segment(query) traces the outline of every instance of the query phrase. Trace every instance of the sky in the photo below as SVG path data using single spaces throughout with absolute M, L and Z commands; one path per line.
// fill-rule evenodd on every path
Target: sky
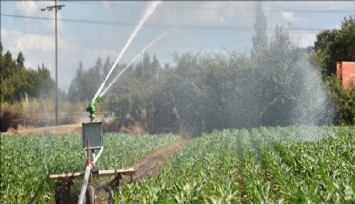
M 226 54 L 230 51 L 245 53 L 250 52 L 252 44 L 253 28 L 255 21 L 255 9 L 258 1 L 163 1 L 156 8 L 150 17 L 145 22 L 123 54 L 118 64 L 127 64 L 146 46 L 165 31 L 166 36 L 151 47 L 146 52 L 151 56 L 156 55 L 162 66 L 167 63 L 173 65 L 173 53 L 182 54 L 189 52 L 196 53 L 200 51 Z M 66 5 L 58 13 L 58 81 L 59 87 L 66 92 L 74 76 L 81 61 L 85 70 L 94 66 L 99 56 L 103 62 L 109 57 L 112 64 L 116 60 L 143 15 L 152 2 L 148 1 L 58 1 L 57 5 Z M 53 78 L 55 77 L 55 12 L 41 9 L 54 5 L 54 1 L 5 1 L 1 0 L 1 41 L 5 52 L 9 50 L 15 59 L 21 50 L 25 58 L 25 66 L 34 69 L 43 64 L 50 70 Z M 355 14 L 355 1 L 263 1 L 262 5 L 267 21 L 267 33 L 270 38 L 276 25 L 282 25 L 287 28 L 292 42 L 300 47 L 313 46 L 317 35 L 320 31 L 328 29 L 339 29 L 342 21 L 346 16 Z

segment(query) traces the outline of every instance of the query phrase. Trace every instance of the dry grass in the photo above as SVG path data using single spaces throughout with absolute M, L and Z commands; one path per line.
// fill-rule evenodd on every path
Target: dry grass
M 1 125 L 0 132 L 6 132 L 8 128 L 16 129 L 20 126 L 25 127 L 42 127 L 54 125 L 55 121 L 55 104 L 54 100 L 48 99 L 31 99 L 25 98 L 23 101 L 12 104 L 6 103 L 1 104 L 0 117 Z M 60 125 L 80 122 L 81 113 L 85 111 L 86 104 L 79 102 L 60 101 L 58 104 L 59 114 L 58 118 L 58 122 Z

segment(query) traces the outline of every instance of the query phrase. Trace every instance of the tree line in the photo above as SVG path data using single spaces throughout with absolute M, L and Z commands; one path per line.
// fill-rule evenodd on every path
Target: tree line
M 271 37 L 266 36 L 266 21 L 263 11 L 259 8 L 256 13 L 255 32 L 253 36 L 253 47 L 250 55 L 226 50 L 226 55 L 211 53 L 187 53 L 174 55 L 174 65 L 166 64 L 163 67 L 155 56 L 151 57 L 146 53 L 140 62 L 130 68 L 114 85 L 101 101 L 108 110 L 115 112 L 122 124 L 129 122 L 137 124 L 149 133 L 173 132 L 193 135 L 211 131 L 215 129 L 236 128 L 249 128 L 261 126 L 281 126 L 309 124 L 317 125 L 340 124 L 354 124 L 354 89 L 345 92 L 334 76 L 335 72 L 335 60 L 355 60 L 354 51 L 349 51 L 354 54 L 350 57 L 347 48 L 342 47 L 348 58 L 336 58 L 328 49 L 319 45 L 335 44 L 329 40 L 338 38 L 324 39 L 324 31 L 318 34 L 315 48 L 302 49 L 292 43 L 285 27 L 278 26 Z M 84 72 L 80 65 L 76 77 L 72 82 L 68 94 L 78 100 L 90 100 L 102 81 L 98 80 L 92 87 L 88 85 L 94 77 L 99 76 L 103 79 L 106 75 L 108 67 L 112 66 L 108 58 L 103 66 L 100 58 L 94 67 Z M 355 32 L 348 32 L 348 26 L 355 26 L 354 19 L 350 17 L 345 19 L 342 30 L 333 31 L 340 35 L 354 38 Z M 116 71 L 120 71 L 125 66 L 120 64 Z M 325 60 L 333 56 L 333 61 Z M 345 43 L 341 46 L 349 46 Z
M 144 55 L 141 61 L 131 66 L 111 88 L 98 104 L 100 110 L 114 111 L 120 126 L 133 123 L 150 133 L 172 132 L 194 135 L 219 129 L 232 128 L 249 128 L 261 126 L 281 126 L 311 124 L 317 125 L 338 124 L 355 124 L 355 88 L 344 90 L 335 75 L 335 61 L 355 61 L 355 15 L 344 18 L 341 29 L 327 30 L 318 33 L 314 48 L 300 48 L 291 42 L 287 29 L 282 26 L 276 27 L 272 36 L 266 36 L 267 21 L 259 3 L 254 24 L 253 44 L 250 54 L 227 50 L 225 55 L 208 52 L 174 54 L 173 64 L 161 65 L 156 56 Z M 35 70 L 24 68 L 24 56 L 20 52 L 15 60 L 8 50 L 3 56 L 3 49 L 0 41 L 1 51 L 1 102 L 14 102 L 20 100 L 26 95 L 30 97 L 54 97 L 54 83 L 47 68 L 43 65 Z M 99 57 L 94 66 L 86 70 L 80 62 L 75 77 L 70 84 L 66 98 L 71 101 L 90 101 L 113 64 L 108 57 L 104 61 Z M 116 76 L 126 65 L 119 64 L 111 76 Z
M 8 51 L 3 55 L 3 46 L 0 40 L 0 77 L 1 81 L 0 85 L 1 89 L 0 96 L 0 103 L 13 103 L 17 101 L 23 100 L 26 96 L 32 98 L 48 98 L 53 96 L 55 88 L 55 84 L 54 80 L 50 77 L 50 71 L 46 68 L 44 64 L 38 66 L 37 70 L 25 67 L 24 62 L 25 62 L 25 58 L 21 51 L 19 52 L 17 58 L 13 58 L 13 57 L 10 51 Z
M 354 85 L 350 90 L 346 90 L 342 87 L 341 80 L 336 77 L 336 62 L 345 61 L 355 61 L 355 15 L 350 15 L 345 17 L 341 24 L 341 29 L 325 30 L 320 32 L 317 36 L 315 44 L 315 52 L 311 54 L 311 59 L 315 65 L 320 68 L 324 80 L 329 86 L 336 110 L 334 115 L 336 124 L 355 124 L 355 89 Z

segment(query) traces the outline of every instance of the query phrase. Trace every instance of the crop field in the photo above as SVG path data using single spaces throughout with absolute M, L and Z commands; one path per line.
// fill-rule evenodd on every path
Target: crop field
M 206 135 L 196 139 L 189 144 L 182 150 L 169 158 L 164 169 L 157 175 L 139 184 L 127 184 L 122 190 L 113 192 L 115 203 L 264 203 L 355 203 L 355 129 L 351 127 L 331 128 L 291 128 L 261 128 L 249 130 L 227 130 Z M 315 141 L 310 141 L 321 137 L 325 138 Z
M 19 136 L 1 137 L 1 146 L 0 185 L 1 189 L 0 196 L 0 203 L 54 203 L 54 191 L 55 187 L 54 182 L 49 179 L 49 174 L 56 174 L 66 172 L 80 172 L 84 170 L 85 162 L 85 157 L 82 150 L 81 135 L 27 135 L 25 136 Z M 105 149 L 97 164 L 100 169 L 118 169 L 128 166 L 149 152 L 153 151 L 162 147 L 179 139 L 179 137 L 170 134 L 157 136 L 151 135 L 135 136 L 124 134 L 105 134 L 104 139 Z
M 116 203 L 269 203 L 273 202 L 282 203 L 355 203 L 355 128 L 351 127 L 302 128 L 288 127 L 286 128 L 265 128 L 217 131 L 195 138 L 181 150 L 167 157 L 164 167 L 160 172 L 151 177 L 144 177 L 140 183 L 125 183 L 123 188 L 111 190 L 112 196 Z M 83 170 L 85 161 L 81 146 L 81 137 L 77 135 L 67 135 L 63 136 L 53 135 L 34 135 L 32 136 L 14 136 L 1 138 L 1 164 L 0 168 L 1 178 L 1 203 L 54 203 L 54 182 L 49 179 L 49 175 L 65 172 L 75 172 Z M 129 166 L 145 155 L 177 141 L 182 138 L 171 134 L 165 135 L 156 135 L 134 136 L 123 134 L 106 134 L 104 137 L 105 149 L 98 163 L 99 169 L 115 169 Z

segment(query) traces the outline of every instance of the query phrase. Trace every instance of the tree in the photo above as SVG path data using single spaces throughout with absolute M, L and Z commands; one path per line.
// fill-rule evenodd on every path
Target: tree
M 149 55 L 145 54 L 142 61 L 138 63 L 133 67 L 131 67 L 133 71 L 129 71 L 125 72 L 125 77 L 122 77 L 114 83 L 110 91 L 110 94 L 105 96 L 110 110 L 114 111 L 121 122 L 125 123 L 127 122 L 137 124 L 146 131 L 150 132 L 154 132 L 154 120 L 156 113 L 156 106 L 154 107 L 155 94 L 161 82 L 152 76 L 158 75 L 158 73 L 160 66 L 158 61 L 151 61 Z M 159 67 L 154 67 L 152 66 L 159 66 Z
M 256 57 L 256 56 L 264 54 L 267 48 L 267 33 L 266 35 L 267 23 L 266 18 L 262 8 L 262 3 L 260 2 L 258 2 L 256 8 L 256 13 L 254 27 L 254 31 L 255 33 L 252 38 L 253 46 L 252 52 L 251 54 L 252 58 Z
M 336 110 L 335 115 L 335 120 L 337 124 L 354 125 L 355 123 L 355 86 L 353 86 L 348 90 L 344 90 L 341 80 L 339 79 L 334 75 L 329 78 L 329 82 L 331 86 L 331 90 L 332 98 L 335 102 L 335 106 Z
M 1 41 L 0 42 L 0 57 L 4 56 L 3 55 L 3 47 Z
M 55 81 L 51 78 L 50 73 L 50 71 L 46 68 L 44 64 L 42 64 L 42 67 L 38 66 L 37 71 L 34 71 L 34 75 L 35 81 L 34 79 L 35 86 L 34 90 L 35 90 L 34 96 L 38 98 L 45 98 L 52 97 L 55 89 Z
M 341 85 L 340 80 L 336 79 L 336 62 L 343 61 L 355 61 L 355 15 L 351 16 L 345 17 L 341 24 L 341 29 L 325 30 L 317 34 L 317 38 L 315 44 L 315 51 L 312 53 L 311 58 L 314 64 L 320 68 L 322 72 L 323 78 L 327 83 L 330 90 L 332 100 L 335 104 L 335 122 L 338 124 L 355 124 L 355 117 L 354 103 L 355 99 L 354 88 L 345 91 Z
M 322 71 L 323 77 L 326 78 L 336 73 L 336 61 L 355 61 L 355 15 L 353 16 L 345 17 L 341 25 L 341 29 L 325 30 L 317 34 L 315 45 L 315 53 L 317 60 L 316 65 L 320 67 Z
M 15 63 L 13 61 L 12 56 L 10 52 L 11 51 L 7 51 L 3 57 L 3 66 L 0 71 L 1 76 L 4 80 L 9 77 L 12 73 L 12 72 L 15 68 Z
M 110 57 L 107 57 L 105 62 L 103 66 L 102 73 L 102 78 L 104 79 L 107 75 L 110 70 L 112 65 L 110 61 Z
M 86 80 L 84 77 L 84 73 L 83 66 L 82 62 L 79 62 L 79 66 L 77 70 L 76 71 L 76 75 L 74 79 L 72 80 L 68 89 L 68 96 L 69 100 L 74 101 L 81 101 L 85 100 L 85 96 L 83 94 L 85 87 L 84 80 Z
M 24 67 L 24 63 L 25 59 L 21 51 L 19 53 L 16 61 L 18 66 L 22 68 Z

